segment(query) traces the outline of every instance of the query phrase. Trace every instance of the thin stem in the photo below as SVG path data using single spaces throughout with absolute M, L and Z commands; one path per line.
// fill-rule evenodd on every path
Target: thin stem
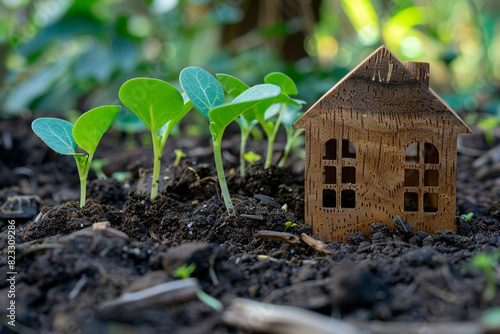
M 151 200 L 153 200 L 157 197 L 158 193 L 159 183 L 159 179 L 161 163 L 161 157 L 163 149 L 164 142 L 152 132 L 152 136 L 154 153 L 154 163 L 153 176 L 151 190 Z
M 278 167 L 282 168 L 285 164 L 291 150 L 295 145 L 296 140 L 298 139 L 301 134 L 306 130 L 302 129 L 299 129 L 295 131 L 291 128 L 287 127 L 284 128 L 287 130 L 287 142 L 284 151 L 283 155 L 278 165 Z
M 229 192 L 225 176 L 222 161 L 221 146 L 222 132 L 215 138 L 213 138 L 214 157 L 219 183 L 223 197 L 226 208 L 229 215 L 235 215 L 234 207 L 233 206 Z
M 278 119 L 275 124 L 273 130 L 273 131 L 269 137 L 268 135 L 268 146 L 266 159 L 264 167 L 266 169 L 271 167 L 272 161 L 273 151 L 275 139 L 279 129 L 286 105 L 286 104 L 283 103 L 280 111 Z
M 80 207 L 84 206 L 86 202 L 86 183 L 93 155 L 89 154 L 88 156 L 79 155 L 75 155 L 74 157 L 76 162 L 80 180 L 81 191 L 80 192 Z
M 245 171 L 246 173 L 245 166 L 245 159 L 244 157 L 246 149 L 246 144 L 248 139 L 249 133 L 249 131 L 242 128 L 241 129 L 241 133 L 240 152 L 240 176 L 243 177 L 245 176 Z

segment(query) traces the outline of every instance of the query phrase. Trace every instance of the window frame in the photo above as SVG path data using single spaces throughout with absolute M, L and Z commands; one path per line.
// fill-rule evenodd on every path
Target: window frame
M 405 161 L 404 159 L 403 178 L 403 212 L 411 214 L 413 213 L 428 214 L 436 214 L 440 212 L 439 193 L 439 187 L 441 186 L 440 177 L 440 166 L 439 151 L 434 144 L 424 140 L 412 142 L 406 146 L 404 153 Z M 418 195 L 417 211 L 406 211 L 404 198 L 406 193 L 417 193 Z M 428 197 L 424 194 L 437 194 L 437 203 L 435 211 L 426 211 L 425 208 L 424 197 Z M 406 178 L 407 170 L 415 170 L 418 174 L 418 181 L 417 185 L 406 185 Z M 416 163 L 411 160 L 407 163 L 407 151 L 412 144 L 413 146 L 416 142 L 418 146 L 417 156 L 418 160 Z M 437 185 L 430 186 L 425 184 L 425 179 L 426 171 L 435 171 L 437 174 Z M 427 158 L 426 149 L 431 145 L 431 149 L 435 149 L 437 153 L 437 163 L 430 163 L 426 162 Z
M 321 208 L 325 211 L 331 211 L 354 210 L 359 207 L 357 199 L 357 184 L 358 180 L 356 164 L 358 157 L 358 149 L 352 140 L 344 138 L 340 139 L 332 138 L 324 142 L 321 158 L 322 186 L 322 191 Z M 336 203 L 335 207 L 325 207 L 323 196 L 325 190 L 331 190 L 335 191 L 336 199 Z M 324 167 L 335 167 L 336 175 L 336 181 L 334 184 L 322 182 L 326 179 L 324 173 L 329 169 Z M 343 183 L 343 173 L 345 167 L 354 168 L 354 183 Z M 344 193 L 345 190 L 354 192 L 354 207 L 342 207 L 343 198 L 342 196 L 352 195 L 352 193 Z M 335 140 L 335 157 L 330 159 L 325 159 L 327 149 L 326 145 L 333 140 Z M 353 146 L 355 152 L 351 152 L 348 154 L 344 154 L 343 150 L 344 146 L 348 149 Z M 353 169 L 348 169 L 351 174 Z M 353 159 L 352 155 L 356 156 Z

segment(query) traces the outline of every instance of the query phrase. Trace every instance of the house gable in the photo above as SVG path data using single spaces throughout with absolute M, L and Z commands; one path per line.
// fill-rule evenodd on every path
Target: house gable
M 385 46 L 382 46 L 341 80 L 320 99 L 301 117 L 294 124 L 294 128 L 306 128 L 308 123 L 328 110 L 336 109 L 349 110 L 356 112 L 365 111 L 378 115 L 377 120 L 381 117 L 393 118 L 396 116 L 421 118 L 421 122 L 414 122 L 404 125 L 409 126 L 419 124 L 427 124 L 432 117 L 446 120 L 446 125 L 453 127 L 457 133 L 470 133 L 471 131 L 455 112 L 428 87 L 429 72 L 428 64 L 424 63 L 410 62 L 404 64 L 391 53 Z M 395 96 L 404 96 L 404 99 L 390 100 Z M 421 115 L 422 110 L 427 112 Z

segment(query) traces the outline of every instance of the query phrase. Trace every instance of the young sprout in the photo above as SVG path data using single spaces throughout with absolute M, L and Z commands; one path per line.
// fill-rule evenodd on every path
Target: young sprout
M 187 95 L 193 103 L 194 107 L 210 122 L 209 129 L 212 137 L 212 141 L 214 152 L 214 157 L 219 183 L 227 210 L 230 215 L 235 215 L 234 208 L 229 193 L 225 177 L 222 163 L 221 146 L 222 139 L 225 128 L 235 119 L 249 110 L 262 104 L 272 101 L 279 96 L 281 91 L 278 86 L 270 84 L 257 85 L 246 90 L 235 98 L 230 104 L 224 104 L 224 92 L 220 83 L 208 72 L 198 67 L 187 67 L 180 74 L 180 83 Z
M 200 288 L 198 288 L 197 293 L 197 297 L 204 303 L 208 306 L 211 307 L 217 311 L 221 311 L 223 309 L 223 305 L 218 300 L 207 294 Z M 196 263 L 191 263 L 190 265 L 184 264 L 173 271 L 172 275 L 179 278 L 184 279 L 188 279 L 196 268 Z
M 245 175 L 245 160 L 246 144 L 249 137 L 254 127 L 258 122 L 255 116 L 254 109 L 253 107 L 246 112 L 238 117 L 235 121 L 238 125 L 241 133 L 240 150 L 239 161 L 240 159 L 240 174 L 243 178 Z M 225 74 L 216 74 L 216 77 L 229 95 L 234 99 L 248 89 L 250 87 L 238 79 L 232 76 Z
M 284 167 L 290 153 L 292 149 L 302 144 L 302 142 L 298 140 L 305 129 L 294 129 L 293 126 L 294 122 L 298 119 L 301 113 L 302 106 L 290 105 L 286 105 L 282 119 L 282 123 L 285 129 L 286 133 L 286 143 L 284 151 L 282 156 L 278 164 L 280 168 Z M 293 100 L 300 104 L 305 104 L 305 101 L 299 100 Z
M 164 81 L 148 78 L 137 78 L 126 81 L 121 87 L 119 91 L 119 97 L 122 103 L 138 116 L 138 117 L 146 126 L 151 132 L 154 155 L 154 164 L 152 185 L 151 192 L 151 199 L 155 199 L 158 193 L 159 179 L 161 160 L 162 153 L 164 149 L 166 141 L 172 129 L 189 111 L 192 107 L 192 103 L 173 86 Z
M 475 255 L 472 259 L 468 266 L 468 269 L 477 269 L 481 270 L 484 274 L 486 279 L 486 285 L 483 294 L 483 298 L 487 301 L 491 301 L 495 297 L 497 290 L 497 286 L 496 271 L 495 267 L 498 265 L 500 258 L 500 251 L 495 251 L 488 254 L 484 253 L 480 253 Z
M 244 159 L 250 163 L 251 165 L 256 163 L 257 162 L 261 160 L 261 156 L 258 154 L 252 151 L 250 151 L 244 154 Z
M 194 271 L 196 268 L 196 264 L 194 263 L 189 264 L 191 265 L 184 264 L 180 267 L 176 268 L 172 273 L 173 276 L 179 278 L 184 279 L 188 279 Z
M 471 221 L 473 216 L 475 215 L 473 214 L 475 213 L 471 212 L 467 214 L 462 214 L 460 217 L 466 221 L 469 222 Z
M 186 154 L 180 149 L 175 149 L 174 152 L 176 156 L 176 158 L 173 165 L 176 166 L 178 166 L 181 160 L 181 159 L 186 157 Z
M 268 148 L 264 168 L 270 168 L 272 163 L 273 150 L 275 139 L 282 121 L 287 105 L 300 106 L 300 103 L 288 97 L 288 95 L 294 95 L 298 93 L 296 86 L 292 79 L 282 73 L 274 72 L 269 74 L 264 78 L 264 82 L 268 84 L 275 84 L 281 88 L 282 93 L 277 103 L 265 109 L 263 108 L 258 109 L 255 113 L 257 118 L 268 138 Z M 278 115 L 277 119 L 273 118 Z
M 291 221 L 289 221 L 285 223 L 285 228 L 284 232 L 286 232 L 288 228 L 294 227 L 298 225 L 294 223 L 293 225 Z
M 55 118 L 41 118 L 37 119 L 32 122 L 32 128 L 36 135 L 42 139 L 49 147 L 57 153 L 64 155 L 72 155 L 75 159 L 79 175 L 81 188 L 80 199 L 80 207 L 85 206 L 86 196 L 86 182 L 94 154 L 99 141 L 112 124 L 119 112 L 120 106 L 102 106 L 93 109 L 85 113 L 78 118 L 74 125 L 67 121 Z M 86 154 L 77 152 L 77 145 L 88 153 Z

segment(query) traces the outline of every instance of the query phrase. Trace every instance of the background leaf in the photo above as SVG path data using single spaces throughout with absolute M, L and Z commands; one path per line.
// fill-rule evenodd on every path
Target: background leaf
M 291 78 L 284 74 L 279 72 L 274 72 L 265 76 L 264 81 L 266 83 L 270 84 L 274 84 L 280 87 L 282 92 L 283 93 L 287 95 L 294 95 L 298 94 L 298 91 L 296 86 L 294 82 Z
M 110 127 L 113 123 L 120 110 L 120 106 L 101 106 L 88 111 L 79 117 L 74 126 L 72 131 L 73 137 L 77 144 L 89 154 L 93 155 L 100 140 L 104 134 Z
M 168 83 L 161 80 L 148 78 L 134 78 L 124 83 L 119 90 L 119 97 L 122 103 L 137 115 L 150 131 L 154 133 L 169 121 L 175 118 L 184 105 L 182 96 L 176 88 Z
M 77 145 L 72 135 L 73 125 L 69 122 L 61 119 L 53 118 L 39 118 L 32 122 L 32 128 L 36 135 L 42 139 L 49 147 L 59 154 L 68 155 L 81 155 L 76 152 Z
M 188 67 L 182 70 L 179 77 L 180 83 L 185 92 L 197 110 L 206 118 L 210 120 L 209 115 L 209 111 L 223 104 L 224 100 L 224 92 L 220 83 L 208 72 L 199 67 L 191 66 L 193 67 Z

